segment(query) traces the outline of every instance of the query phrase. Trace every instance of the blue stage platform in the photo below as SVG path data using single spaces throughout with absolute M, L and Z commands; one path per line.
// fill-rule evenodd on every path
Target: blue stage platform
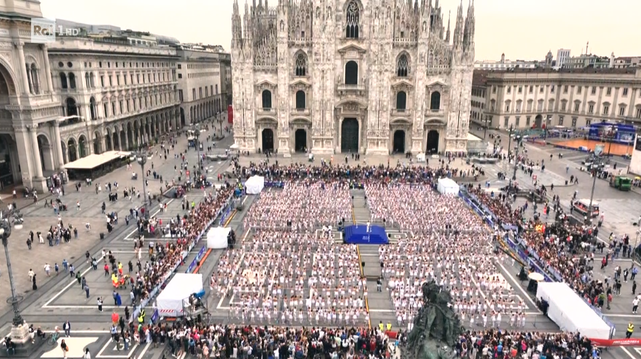
M 350 244 L 368 244 L 377 245 L 388 244 L 389 242 L 386 232 L 384 227 L 378 226 L 369 226 L 360 224 L 360 225 L 347 226 L 344 233 L 345 243 Z

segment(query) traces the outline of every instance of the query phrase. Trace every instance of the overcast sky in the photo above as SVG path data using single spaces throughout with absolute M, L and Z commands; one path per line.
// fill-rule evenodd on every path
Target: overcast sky
M 641 42 L 638 38 L 640 28 L 638 16 L 641 12 L 641 0 L 475 0 L 476 32 L 476 60 L 499 59 L 502 52 L 509 59 L 543 59 L 550 49 L 555 57 L 558 48 L 570 48 L 573 56 L 585 52 L 586 42 L 590 43 L 588 52 L 608 56 L 613 52 L 618 56 L 641 55 Z M 223 45 L 229 51 L 231 38 L 231 17 L 233 0 L 41 0 L 43 16 L 52 19 L 58 18 L 85 23 L 114 25 L 126 29 L 145 31 L 177 38 L 182 42 L 198 42 Z M 447 14 L 450 9 L 454 18 L 459 0 L 440 0 L 447 21 Z M 276 6 L 279 0 L 271 0 L 269 5 Z M 466 7 L 469 0 L 463 0 Z

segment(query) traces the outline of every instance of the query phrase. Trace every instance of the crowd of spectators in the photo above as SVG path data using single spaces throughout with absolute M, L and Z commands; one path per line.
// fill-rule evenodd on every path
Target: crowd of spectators
M 215 194 L 210 194 L 193 209 L 188 214 L 185 218 L 177 218 L 186 236 L 175 242 L 167 242 L 167 246 L 156 246 L 157 251 L 152 255 L 150 263 L 136 273 L 134 292 L 135 297 L 140 300 L 145 300 L 154 289 L 163 282 L 165 278 L 169 275 L 176 265 L 179 265 L 183 259 L 183 252 L 187 251 L 193 242 L 197 239 L 200 234 L 226 203 L 233 191 L 233 189 L 230 185 L 226 185 Z

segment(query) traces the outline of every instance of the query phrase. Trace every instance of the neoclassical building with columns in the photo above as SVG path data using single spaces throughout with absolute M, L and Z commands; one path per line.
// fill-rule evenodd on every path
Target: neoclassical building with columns
M 176 64 L 179 57 L 175 47 L 137 44 L 127 37 L 58 37 L 55 42 L 44 44 L 31 43 L 31 18 L 42 18 L 39 2 L 0 0 L 0 115 L 0 187 L 19 184 L 45 191 L 48 177 L 63 170 L 65 164 L 93 153 L 100 153 L 111 150 L 129 150 L 162 134 L 185 125 L 185 117 L 180 115 L 180 102 L 177 95 Z M 205 106 L 203 116 L 213 116 L 213 106 Z
M 386 0 L 280 0 L 272 8 L 267 0 L 252 0 L 252 4 L 245 3 L 244 16 L 234 0 L 232 19 L 232 58 L 234 133 L 236 143 L 241 149 L 249 151 L 272 151 L 285 154 L 308 151 L 321 154 L 348 152 L 380 154 L 413 152 L 440 153 L 466 151 L 470 112 L 470 102 L 474 56 L 474 8 L 471 2 L 465 17 L 463 5 L 459 5 L 452 31 L 449 18 L 445 27 L 439 0 L 398 1 Z

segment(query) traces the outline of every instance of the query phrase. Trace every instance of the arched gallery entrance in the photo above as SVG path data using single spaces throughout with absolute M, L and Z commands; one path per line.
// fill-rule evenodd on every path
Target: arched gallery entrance
M 540 114 L 535 117 L 535 128 L 542 128 L 543 121 L 542 114 L 541 116 Z
M 431 130 L 428 132 L 427 139 L 427 143 L 426 154 L 431 154 L 438 153 L 439 141 L 439 132 L 435 130 Z
M 263 153 L 265 153 L 270 152 L 270 153 L 274 152 L 274 134 L 272 129 L 263 129 L 262 134 L 262 149 Z
M 394 133 L 393 140 L 393 144 L 392 148 L 394 153 L 405 153 L 405 131 L 403 130 L 396 130 Z
M 305 129 L 297 129 L 295 132 L 295 151 L 298 152 L 306 152 L 307 150 L 307 133 Z
M 359 142 L 359 124 L 357 118 L 345 118 L 342 123 L 341 128 L 341 152 L 358 152 Z

